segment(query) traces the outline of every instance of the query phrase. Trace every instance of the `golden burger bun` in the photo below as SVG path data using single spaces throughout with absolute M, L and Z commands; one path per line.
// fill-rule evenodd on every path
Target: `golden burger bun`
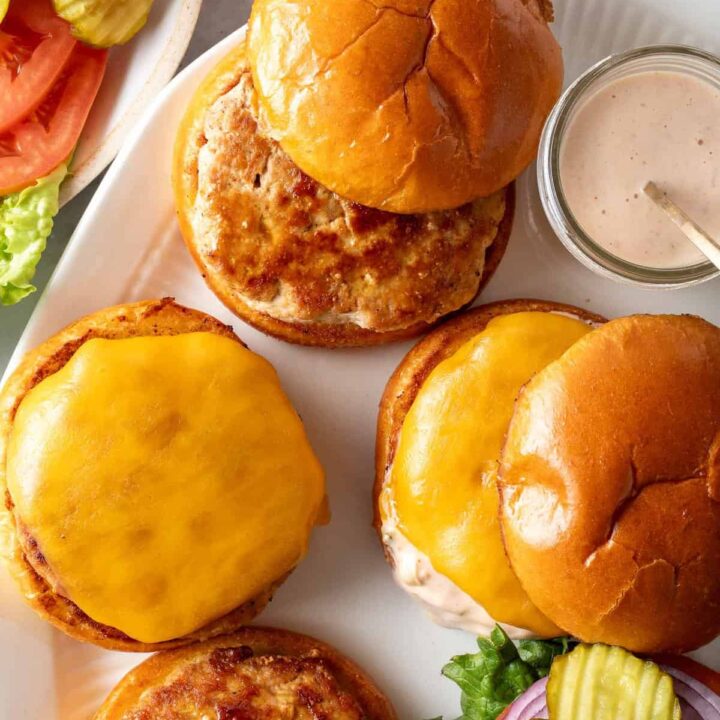
M 507 562 L 497 519 L 496 475 L 505 432 L 520 385 L 604 318 L 571 306 L 535 300 L 515 300 L 488 304 L 464 313 L 438 327 L 411 350 L 391 377 L 380 404 L 377 432 L 374 498 L 375 524 L 388 561 L 399 584 L 423 604 L 437 623 L 478 633 L 498 621 L 516 638 L 559 635 L 562 631 L 533 606 Z
M 56 575 L 44 556 L 41 548 L 18 514 L 16 505 L 8 488 L 8 463 L 12 434 L 19 408 L 30 392 L 44 381 L 62 370 L 86 343 L 95 339 L 115 340 L 208 333 L 230 340 L 245 347 L 229 326 L 204 313 L 178 305 L 171 299 L 167 298 L 108 308 L 78 320 L 29 353 L 7 381 L 0 394 L 0 490 L 3 500 L 0 516 L 0 548 L 12 575 L 17 582 L 25 600 L 39 615 L 73 638 L 114 650 L 146 652 L 183 646 L 236 630 L 256 617 L 271 599 L 274 591 L 288 576 L 279 577 L 246 602 L 195 631 L 163 642 L 142 642 L 130 637 L 118 629 L 93 620 L 62 592 L 63 578 Z M 131 565 L 138 560 L 128 557 L 121 561 Z
M 494 272 L 505 250 L 511 229 L 514 203 L 512 187 L 452 210 L 422 215 L 398 215 L 367 208 L 337 196 L 303 173 L 278 145 L 262 116 L 243 43 L 218 65 L 197 91 L 178 132 L 173 177 L 178 216 L 183 237 L 208 286 L 234 313 L 263 332 L 294 343 L 331 347 L 373 345 L 417 335 L 442 317 L 470 303 Z
M 720 329 L 699 318 L 688 316 L 637 316 L 614 320 L 586 336 L 531 381 L 520 395 L 508 433 L 500 470 L 501 524 L 510 563 L 533 602 L 552 620 L 582 641 L 619 645 L 636 652 L 687 651 L 709 642 L 720 633 Z
M 248 29 L 249 55 L 260 105 L 279 144 L 303 171 L 334 192 L 363 205 L 399 213 L 419 213 L 452 208 L 498 191 L 517 177 L 535 157 L 545 119 L 560 95 L 563 76 L 562 52 L 549 28 L 553 10 L 549 0 L 394 0 L 382 3 L 371 0 L 255 0 Z
M 249 626 L 231 634 L 182 649 L 156 654 L 128 673 L 111 693 L 95 716 L 95 720 L 129 720 L 142 717 L 169 720 L 180 717 L 257 718 L 268 720 L 331 718 L 335 720 L 396 720 L 397 716 L 390 702 L 367 674 L 353 662 L 330 646 L 307 636 L 283 630 Z

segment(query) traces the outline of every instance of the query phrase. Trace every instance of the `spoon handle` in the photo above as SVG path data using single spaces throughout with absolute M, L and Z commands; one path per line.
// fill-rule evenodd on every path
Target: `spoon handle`
M 714 265 L 720 269 L 720 244 L 690 218 L 686 212 L 681 208 L 664 192 L 652 181 L 647 183 L 644 189 L 645 194 L 663 210 L 667 215 L 682 232 Z

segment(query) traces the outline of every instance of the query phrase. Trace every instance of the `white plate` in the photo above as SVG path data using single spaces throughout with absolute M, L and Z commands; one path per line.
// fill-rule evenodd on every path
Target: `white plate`
M 155 0 L 147 24 L 130 43 L 112 49 L 105 77 L 99 93 L 85 127 L 73 160 L 72 174 L 62 186 L 60 204 L 65 204 L 81 191 L 104 170 L 116 155 L 128 133 L 150 103 L 175 73 L 189 44 L 203 0 Z
M 389 375 L 410 344 L 375 349 L 333 352 L 295 347 L 263 336 L 233 317 L 206 288 L 184 248 L 175 225 L 169 174 L 175 128 L 192 92 L 206 72 L 240 37 L 238 32 L 205 55 L 168 86 L 124 148 L 84 216 L 19 345 L 13 364 L 24 352 L 82 314 L 123 301 L 167 295 L 211 313 L 232 324 L 249 345 L 273 361 L 300 413 L 328 473 L 333 523 L 315 533 L 309 557 L 282 588 L 260 621 L 314 634 L 345 650 L 377 677 L 396 704 L 401 718 L 420 720 L 442 714 L 449 720 L 459 714 L 459 690 L 438 673 L 452 654 L 473 650 L 474 637 L 435 626 L 392 581 L 370 523 L 376 405 Z M 12 588 L 0 589 L 0 718 L 85 720 L 119 676 L 141 658 L 84 647 L 53 630 L 23 607 Z M 585 306 L 610 316 L 646 311 L 698 313 L 720 324 L 719 281 L 686 291 L 667 292 L 630 289 L 596 277 L 571 258 L 549 231 L 537 201 L 532 171 L 520 181 L 517 223 L 506 259 L 484 295 L 484 301 L 522 296 L 553 299 Z M 720 51 L 720 5 L 714 0 L 678 3 L 673 0 L 563 0 L 555 28 L 566 50 L 569 80 L 589 64 L 612 51 L 653 42 L 691 42 Z M 720 668 L 720 644 L 701 651 L 704 660 Z

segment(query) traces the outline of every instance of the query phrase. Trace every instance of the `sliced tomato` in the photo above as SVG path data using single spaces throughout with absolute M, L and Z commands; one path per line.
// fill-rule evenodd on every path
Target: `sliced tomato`
M 107 62 L 107 51 L 94 49 L 78 44 L 60 77 L 37 109 L 25 120 L 0 136 L 0 196 L 23 189 L 49 173 L 68 158 L 76 145 L 101 83 Z
M 670 666 L 684 672 L 703 684 L 717 694 L 720 695 L 720 673 L 713 670 L 689 657 L 681 655 L 663 654 L 651 657 L 654 662 Z
M 6 17 L 0 26 L 0 133 L 4 132 L 31 114 L 41 103 L 60 76 L 70 59 L 77 42 L 71 35 L 70 25 L 56 15 L 49 0 L 13 0 Z

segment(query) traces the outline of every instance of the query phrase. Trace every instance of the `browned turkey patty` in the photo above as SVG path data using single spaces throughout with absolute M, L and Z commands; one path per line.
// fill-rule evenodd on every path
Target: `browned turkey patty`
M 486 251 L 496 238 L 503 219 L 510 214 L 507 189 L 454 210 L 418 215 L 397 215 L 360 206 L 325 189 L 298 169 L 273 139 L 258 113 L 251 72 L 243 54 L 232 75 L 197 125 L 203 130 L 196 153 L 197 163 L 187 162 L 188 172 L 196 171 L 197 191 L 193 206 L 185 209 L 192 231 L 188 243 L 211 287 L 237 314 L 271 333 L 283 335 L 282 324 L 304 328 L 306 335 L 324 329 L 346 327 L 379 334 L 391 334 L 410 329 L 416 333 L 441 317 L 470 303 L 478 292 L 485 273 Z M 269 326 L 262 322 L 263 317 L 275 321 Z
M 95 720 L 185 720 L 192 718 L 207 720 L 317 720 L 321 718 L 336 720 L 397 720 L 391 704 L 359 668 L 332 648 L 311 638 L 286 631 L 262 628 L 247 628 L 234 634 L 182 650 L 157 654 L 130 672 L 114 690 L 97 714 Z

